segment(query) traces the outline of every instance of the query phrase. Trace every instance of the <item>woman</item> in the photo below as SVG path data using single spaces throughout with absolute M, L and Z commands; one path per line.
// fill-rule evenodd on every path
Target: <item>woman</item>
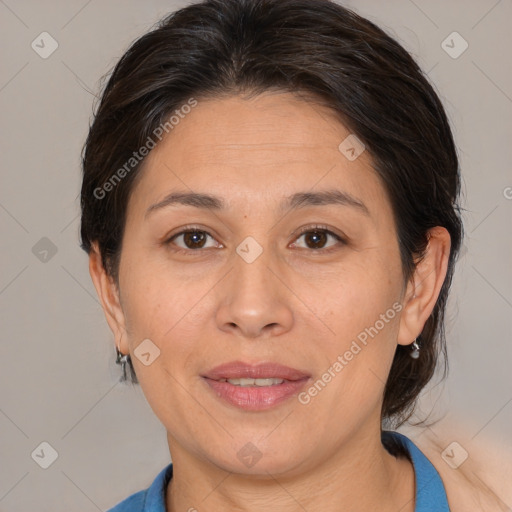
M 149 488 L 127 498 L 110 511 L 310 511 L 367 510 L 414 512 L 449 511 L 450 494 L 432 463 L 406 436 L 385 429 L 402 424 L 412 414 L 418 394 L 428 383 L 445 348 L 443 316 L 463 230 L 458 209 L 459 165 L 451 131 L 441 102 L 409 53 L 374 24 L 333 2 L 322 0 L 212 0 L 190 5 L 165 18 L 158 27 L 135 42 L 118 63 L 104 91 L 83 152 L 81 245 L 90 256 L 90 272 L 115 339 L 119 362 L 141 386 L 148 403 L 165 427 L 173 463 L 162 469 Z

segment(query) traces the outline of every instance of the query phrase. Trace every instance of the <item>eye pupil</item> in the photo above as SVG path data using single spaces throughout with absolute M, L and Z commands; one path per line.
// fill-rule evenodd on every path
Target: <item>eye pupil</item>
M 306 242 L 306 244 L 309 239 L 313 239 L 313 247 L 315 248 L 322 247 L 326 242 L 326 234 L 325 232 L 317 231 L 311 231 L 305 235 Z
M 307 249 L 314 250 L 323 250 L 327 243 L 329 237 L 337 238 L 338 242 L 344 242 L 339 237 L 326 228 L 320 228 L 316 227 L 303 231 L 299 238 L 303 238 Z M 207 238 L 212 236 L 208 232 L 198 229 L 191 229 L 189 228 L 172 237 L 168 242 L 170 245 L 174 239 L 181 236 L 183 240 L 182 243 L 186 246 L 182 250 L 186 251 L 203 252 L 199 250 L 206 246 Z
M 198 231 L 189 231 L 184 234 L 184 241 L 188 248 L 199 248 L 203 247 L 206 239 L 204 232 Z M 192 242 L 192 247 L 190 247 L 189 242 Z M 198 244 L 200 245 L 195 245 Z

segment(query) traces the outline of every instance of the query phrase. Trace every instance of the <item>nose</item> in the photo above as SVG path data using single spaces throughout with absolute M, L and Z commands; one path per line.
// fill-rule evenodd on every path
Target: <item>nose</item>
M 244 338 L 265 338 L 282 334 L 290 330 L 293 322 L 293 311 L 290 304 L 293 299 L 293 294 L 286 285 L 286 276 L 279 270 L 279 266 L 268 250 L 264 250 L 253 262 L 237 254 L 234 258 L 234 266 L 220 288 L 220 299 L 216 317 L 218 328 L 226 332 L 235 333 Z

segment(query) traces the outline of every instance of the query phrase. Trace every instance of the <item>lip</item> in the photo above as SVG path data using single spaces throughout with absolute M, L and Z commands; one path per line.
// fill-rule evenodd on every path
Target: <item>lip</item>
M 310 375 L 300 370 L 270 362 L 264 362 L 254 365 L 249 364 L 238 361 L 234 361 L 216 367 L 201 376 L 218 398 L 238 408 L 249 411 L 256 411 L 265 410 L 276 406 L 296 395 L 306 384 L 309 379 Z M 272 378 L 284 379 L 283 383 L 277 385 L 267 386 L 241 387 L 220 380 L 220 379 L 251 378 L 255 379 Z
M 239 361 L 233 361 L 215 367 L 202 376 L 213 380 L 243 378 L 279 378 L 291 381 L 297 381 L 306 377 L 310 377 L 310 375 L 300 370 L 275 363 L 269 362 L 263 362 L 253 365 Z

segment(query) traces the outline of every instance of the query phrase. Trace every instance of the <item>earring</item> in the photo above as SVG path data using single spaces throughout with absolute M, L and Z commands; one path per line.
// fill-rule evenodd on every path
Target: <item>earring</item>
M 410 357 L 414 359 L 418 359 L 420 355 L 420 347 L 417 341 L 417 338 L 416 338 L 411 345 L 412 351 L 411 349 L 410 356 Z
M 116 364 L 118 364 L 122 366 L 123 376 L 123 380 L 126 380 L 126 364 L 128 360 L 129 356 L 129 355 L 122 354 L 117 346 L 116 347 L 117 356 L 116 359 Z

